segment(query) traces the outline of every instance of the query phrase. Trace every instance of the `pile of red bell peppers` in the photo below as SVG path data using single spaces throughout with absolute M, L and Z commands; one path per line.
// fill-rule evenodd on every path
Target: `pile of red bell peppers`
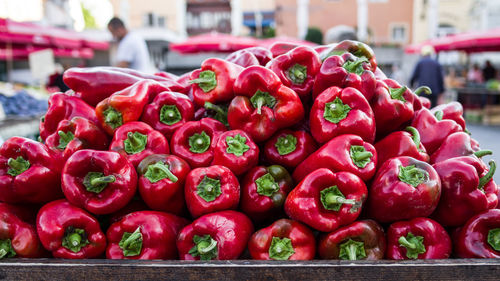
M 397 259 L 500 258 L 500 211 L 497 207 L 499 190 L 492 178 L 496 168 L 495 161 L 485 162 L 480 158 L 493 152 L 482 149 L 466 129 L 462 106 L 455 102 L 429 109 L 429 100 L 419 95 L 429 91 L 426 87 L 413 90 L 386 77 L 377 66 L 376 57 L 369 46 L 356 41 L 344 41 L 337 44 L 313 48 L 277 43 L 269 49 L 250 48 L 232 53 L 225 59 L 213 58 L 205 60 L 200 68 L 179 77 L 165 72 L 150 75 L 113 67 L 73 68 L 64 72 L 64 81 L 72 90 L 50 96 L 48 113 L 40 120 L 40 141 L 17 137 L 7 139 L 0 149 L 0 258 L 25 257 L 140 259 L 225 260 L 232 259 L 293 260 L 330 259 L 353 260 Z

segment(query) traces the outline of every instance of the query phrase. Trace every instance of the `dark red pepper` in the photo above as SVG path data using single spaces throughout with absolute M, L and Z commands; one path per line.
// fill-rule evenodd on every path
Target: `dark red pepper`
M 457 102 L 450 102 L 448 103 L 439 105 L 434 107 L 435 108 L 430 109 L 431 113 L 435 114 L 440 111 L 442 111 L 442 119 L 447 119 L 455 121 L 457 124 L 461 126 L 464 131 L 466 128 L 465 120 L 463 114 L 463 107 L 461 103 Z
M 500 258 L 500 209 L 490 209 L 477 214 L 469 219 L 465 225 L 459 230 L 454 240 L 454 250 L 458 257 L 463 258 Z
M 221 165 L 229 168 L 236 176 L 240 176 L 258 164 L 259 148 L 245 132 L 240 130 L 232 130 L 220 134 L 216 147 L 214 149 L 214 157 L 211 165 Z
M 273 56 L 271 52 L 267 49 L 262 47 L 252 47 L 240 50 L 239 50 L 232 53 L 226 57 L 226 60 L 237 64 L 243 67 L 247 67 L 253 65 L 259 65 L 264 66 L 271 60 Z
M 430 162 L 433 163 L 437 163 L 451 158 L 465 156 L 471 156 L 473 155 L 479 158 L 484 156 L 493 154 L 491 150 L 477 150 L 475 142 L 470 136 L 470 135 L 464 132 L 457 132 L 451 134 L 447 137 L 436 151 L 431 155 Z
M 292 170 L 297 166 L 311 154 L 317 150 L 318 146 L 317 144 L 310 134 L 303 130 L 295 131 L 287 129 L 278 132 L 270 139 L 265 143 L 264 152 L 267 160 L 285 167 Z

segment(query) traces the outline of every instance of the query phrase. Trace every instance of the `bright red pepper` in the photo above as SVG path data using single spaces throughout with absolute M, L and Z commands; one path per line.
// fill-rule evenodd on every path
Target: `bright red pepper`
M 316 244 L 314 235 L 310 229 L 299 222 L 287 219 L 280 219 L 269 226 L 259 230 L 252 235 L 248 244 L 249 252 L 253 259 L 258 260 L 312 260 L 315 256 Z
M 341 226 L 349 224 L 356 220 L 360 213 L 367 196 L 367 187 L 361 179 L 352 173 L 346 172 L 342 172 L 334 173 L 326 168 L 321 168 L 307 175 L 289 194 L 285 202 L 285 212 L 290 218 L 302 222 L 319 231 L 328 232 L 335 230 Z
M 168 154 L 170 151 L 167 139 L 159 132 L 150 127 L 148 124 L 141 122 L 133 121 L 123 125 L 116 130 L 112 141 L 109 150 L 118 152 L 123 156 L 135 167 L 146 157 L 153 154 Z
M 321 62 L 316 51 L 309 47 L 305 46 L 301 46 L 293 49 L 286 53 L 275 58 L 268 63 L 267 67 L 277 74 L 283 84 L 293 90 L 303 99 L 308 99 L 311 93 L 316 75 L 321 67 Z
M 334 172 L 347 171 L 359 176 L 364 181 L 369 181 L 375 175 L 377 162 L 377 153 L 374 146 L 367 142 L 364 142 L 359 136 L 353 135 L 342 135 L 332 139 L 308 157 L 300 164 L 298 165 L 293 174 L 293 177 L 296 182 L 300 181 L 313 171 L 319 168 L 327 168 Z
M 74 117 L 82 117 L 89 120 L 95 124 L 99 124 L 94 109 L 79 98 L 63 93 L 56 93 L 51 95 L 48 101 L 49 105 L 48 109 L 44 117 L 42 117 L 39 127 L 40 137 L 44 140 L 50 135 L 56 132 L 59 124 L 62 120 L 70 120 Z
M 420 96 L 420 93 L 422 93 L 430 95 L 432 92 L 430 88 L 426 86 L 421 86 L 413 91 L 414 97 L 414 102 L 413 104 L 414 112 L 416 112 L 423 108 L 425 108 L 430 109 L 431 105 L 431 103 L 429 99 L 424 97 L 425 96 Z
M 13 257 L 30 258 L 35 258 L 42 257 L 46 254 L 40 242 L 36 231 L 36 227 L 29 222 L 31 219 L 31 213 L 24 207 L 0 203 L 0 259 Z
M 450 256 L 452 249 L 451 240 L 445 229 L 439 223 L 427 218 L 419 217 L 408 221 L 401 221 L 391 224 L 387 232 L 387 252 L 386 257 L 393 260 L 414 259 L 445 259 Z
M 284 42 L 274 42 L 269 48 L 273 58 L 275 58 L 288 52 L 294 49 L 295 48 L 300 46 L 299 44 Z
M 432 154 L 430 159 L 430 163 L 437 163 L 451 158 L 465 156 L 470 156 L 474 155 L 480 158 L 486 155 L 491 155 L 493 151 L 489 150 L 476 150 L 478 149 L 470 135 L 464 132 L 457 132 L 451 134 L 447 137 L 436 151 Z
M 377 68 L 377 64 L 375 55 L 373 51 L 370 46 L 364 43 L 358 41 L 348 40 L 344 40 L 336 44 L 332 44 L 330 48 L 325 50 L 320 54 L 320 58 L 323 60 L 333 55 L 338 55 L 343 53 L 348 52 L 359 58 L 365 58 L 369 61 L 371 66 L 370 70 L 375 71 Z
M 377 152 L 378 162 L 376 167 L 379 167 L 386 161 L 391 158 L 401 156 L 408 156 L 424 162 L 429 162 L 429 156 L 426 152 L 425 148 L 420 141 L 420 134 L 415 128 L 411 127 L 407 127 L 405 131 L 397 131 L 390 134 L 378 142 L 374 145 Z
M 240 50 L 239 50 L 232 53 L 226 57 L 226 60 L 234 63 L 239 65 L 243 67 L 247 67 L 253 65 L 259 65 L 264 66 L 271 60 L 273 56 L 270 50 L 262 47 L 252 47 Z
M 447 119 L 443 120 L 438 116 L 433 115 L 428 109 L 424 108 L 416 112 L 411 126 L 415 127 L 419 132 L 421 137 L 421 141 L 424 146 L 429 154 L 433 154 L 439 147 L 444 140 L 451 134 L 457 132 L 464 131 L 455 121 Z
M 187 176 L 184 190 L 185 194 L 186 203 L 189 211 L 193 217 L 198 217 L 205 214 L 228 209 L 237 209 L 240 198 L 240 186 L 237 178 L 228 168 L 219 165 L 215 165 L 210 167 L 193 169 Z
M 494 161 L 490 161 L 490 170 L 477 158 L 464 156 L 450 159 L 437 163 L 434 166 L 441 179 L 442 187 L 442 195 L 436 210 L 432 215 L 433 218 L 444 226 L 458 226 L 462 225 L 471 217 L 484 210 L 496 208 L 498 203 L 498 188 L 496 184 L 492 179 L 496 169 L 496 165 Z
M 175 131 L 186 123 L 194 118 L 194 108 L 193 104 L 188 97 L 182 94 L 174 92 L 162 92 L 156 96 L 152 103 L 145 106 L 141 121 L 142 121 L 148 124 L 153 128 L 163 134 L 169 140 Z
M 98 257 L 105 252 L 106 244 L 106 237 L 101 230 L 99 223 L 94 217 L 84 210 L 72 205 L 67 200 L 57 200 L 44 205 L 40 210 L 37 217 L 37 229 L 40 240 L 44 247 L 51 252 L 55 258 L 83 259 L 94 258 Z
M 109 140 L 107 134 L 103 131 L 95 124 L 88 120 L 82 117 L 74 117 L 70 120 L 61 120 L 55 132 L 47 137 L 45 141 L 46 145 L 56 153 L 60 155 L 63 161 L 67 160 L 74 152 L 83 149 L 107 150 L 109 146 Z
M 139 211 L 128 214 L 119 221 L 111 225 L 107 231 L 108 246 L 106 250 L 106 258 L 111 259 L 141 259 L 145 260 L 162 259 L 176 259 L 178 256 L 176 246 L 176 238 L 181 229 L 189 223 L 186 219 L 171 214 L 155 211 Z
M 232 130 L 220 134 L 216 147 L 214 149 L 214 156 L 211 165 L 221 165 L 228 168 L 237 176 L 242 175 L 258 164 L 259 148 L 245 132 L 240 130 Z
M 160 71 L 155 73 L 154 72 L 154 76 L 158 76 L 169 79 L 170 80 L 176 81 L 180 78 L 177 75 L 169 72 L 164 71 Z
M 5 141 L 0 148 L 0 201 L 8 203 L 45 203 L 63 197 L 60 186 L 60 172 L 62 168 L 59 162 L 44 144 L 26 138 L 18 137 L 12 137 Z
M 319 254 L 322 259 L 363 260 L 379 260 L 384 258 L 386 246 L 386 241 L 383 228 L 376 222 L 372 220 L 364 220 L 362 221 L 357 221 L 349 225 L 345 226 L 325 235 L 320 239 L 318 249 Z
M 441 183 L 438 174 L 430 164 L 415 159 L 407 156 L 400 156 L 388 160 L 379 168 L 370 188 L 370 195 L 368 199 L 367 214 L 372 218 L 380 222 L 392 222 L 405 219 L 409 219 L 429 216 L 436 208 L 440 198 L 441 192 Z
M 334 86 L 342 88 L 351 87 L 355 88 L 360 91 L 367 100 L 368 101 L 372 101 L 376 87 L 376 79 L 372 71 L 369 70 L 370 66 L 368 60 L 365 58 L 358 58 L 350 53 L 343 53 L 345 54 L 332 56 L 328 58 L 323 62 L 319 71 L 315 78 L 312 97 L 314 101 L 325 89 Z
M 175 81 L 183 87 L 185 88 L 185 90 L 181 92 L 187 95 L 192 90 L 192 86 L 189 82 L 192 71 L 185 73 L 178 77 L 179 78 Z
M 219 136 L 222 132 L 226 131 L 226 127 L 220 122 L 211 118 L 204 118 L 199 121 L 191 121 L 187 122 L 172 135 L 171 142 L 171 153 L 180 157 L 188 162 L 192 168 L 209 166 L 213 159 L 214 150 L 217 144 Z
M 477 214 L 469 219 L 465 225 L 459 230 L 454 240 L 454 250 L 458 257 L 463 258 L 500 258 L 500 209 L 490 209 Z
M 137 168 L 139 175 L 139 185 L 138 187 L 141 197 L 151 209 L 160 211 L 169 212 L 178 215 L 182 215 L 185 209 L 184 190 L 184 184 L 187 176 L 190 171 L 189 163 L 174 155 L 154 154 L 143 159 L 140 163 Z
M 189 83 L 193 84 L 192 87 L 194 103 L 200 106 L 204 106 L 205 102 L 216 103 L 228 102 L 234 97 L 233 88 L 234 81 L 243 70 L 244 68 L 228 61 L 216 58 L 209 58 L 201 63 L 201 69 L 198 69 L 192 72 L 190 77 L 191 81 Z
M 262 142 L 269 138 L 279 129 L 293 125 L 299 122 L 304 117 L 304 109 L 298 95 L 292 90 L 282 84 L 278 76 L 270 70 L 261 66 L 252 66 L 245 69 L 237 78 L 234 85 L 234 91 L 237 96 L 232 101 L 228 110 L 228 121 L 231 128 L 243 130 L 249 134 L 255 142 Z
M 182 229 L 177 238 L 177 248 L 179 252 L 179 256 L 181 260 L 233 260 L 238 258 L 246 248 L 253 231 L 252 221 L 243 214 L 235 211 L 228 210 L 218 212 L 207 214 L 195 220 L 183 229 Z
M 364 140 L 371 143 L 375 140 L 375 121 L 373 112 L 368 102 L 360 92 L 353 88 L 346 88 L 330 87 L 321 93 L 315 100 L 310 113 L 310 120 L 311 134 L 318 143 L 324 143 L 339 135 L 346 134 L 353 134 L 358 135 Z
M 110 214 L 124 207 L 131 200 L 135 193 L 137 184 L 137 175 L 134 166 L 121 155 L 119 153 L 110 151 L 81 150 L 74 153 L 66 162 L 61 178 L 63 191 L 68 201 L 76 206 L 84 208 L 94 214 Z
M 259 222 L 272 220 L 277 218 L 283 214 L 283 206 L 288 193 L 295 187 L 292 179 L 290 175 L 284 167 L 277 165 L 272 165 L 267 167 L 263 166 L 259 166 L 255 167 L 246 174 L 241 185 L 241 198 L 240 209 L 254 221 Z
M 463 114 L 463 107 L 461 103 L 457 102 L 450 102 L 448 103 L 439 105 L 434 107 L 435 108 L 430 109 L 431 113 L 435 114 L 439 111 L 442 111 L 442 119 L 447 119 L 455 121 L 457 124 L 461 126 L 464 131 L 466 127 L 465 120 Z
M 285 167 L 292 170 L 310 155 L 318 149 L 318 145 L 317 144 L 310 134 L 303 130 L 295 131 L 285 129 L 278 132 L 270 139 L 265 144 L 264 152 L 267 160 Z

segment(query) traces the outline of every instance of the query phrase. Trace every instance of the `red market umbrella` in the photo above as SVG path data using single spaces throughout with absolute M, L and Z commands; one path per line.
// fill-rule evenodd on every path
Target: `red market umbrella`
M 175 51 L 182 53 L 216 52 L 231 52 L 250 47 L 258 46 L 258 40 L 250 37 L 234 36 L 229 34 L 225 34 L 213 32 L 194 36 L 188 38 L 183 42 L 170 44 L 170 48 Z
M 42 50 L 47 49 L 47 47 L 29 45 L 15 44 L 10 48 L 5 44 L 0 44 L 0 60 L 24 60 L 28 58 L 30 53 Z M 92 58 L 94 55 L 93 49 L 87 48 L 71 49 L 67 48 L 51 48 L 53 51 L 55 57 L 79 58 L 88 59 Z
M 284 36 L 278 36 L 280 37 L 275 37 L 267 39 L 260 40 L 258 47 L 259 46 L 267 48 L 268 48 L 275 43 L 279 42 L 280 43 L 284 43 L 300 45 L 304 45 L 312 47 L 317 46 L 317 44 L 309 41 L 303 40 L 296 38 Z

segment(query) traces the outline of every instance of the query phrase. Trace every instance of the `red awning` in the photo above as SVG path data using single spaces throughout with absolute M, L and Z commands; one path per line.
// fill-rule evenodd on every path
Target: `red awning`
M 47 47 L 29 45 L 15 44 L 10 48 L 5 44 L 0 44 L 0 60 L 6 60 L 10 59 L 15 60 L 23 60 L 28 59 L 30 53 L 42 50 L 49 48 Z M 80 48 L 76 49 L 62 48 L 50 48 L 54 53 L 55 57 L 76 58 L 91 59 L 94 55 L 94 51 L 90 48 Z
M 300 45 L 304 45 L 312 47 L 317 46 L 317 44 L 309 41 L 303 40 L 296 38 L 284 36 L 278 36 L 280 37 L 275 37 L 267 39 L 260 40 L 259 45 L 259 46 L 263 47 L 268 48 L 273 44 L 279 42 Z

